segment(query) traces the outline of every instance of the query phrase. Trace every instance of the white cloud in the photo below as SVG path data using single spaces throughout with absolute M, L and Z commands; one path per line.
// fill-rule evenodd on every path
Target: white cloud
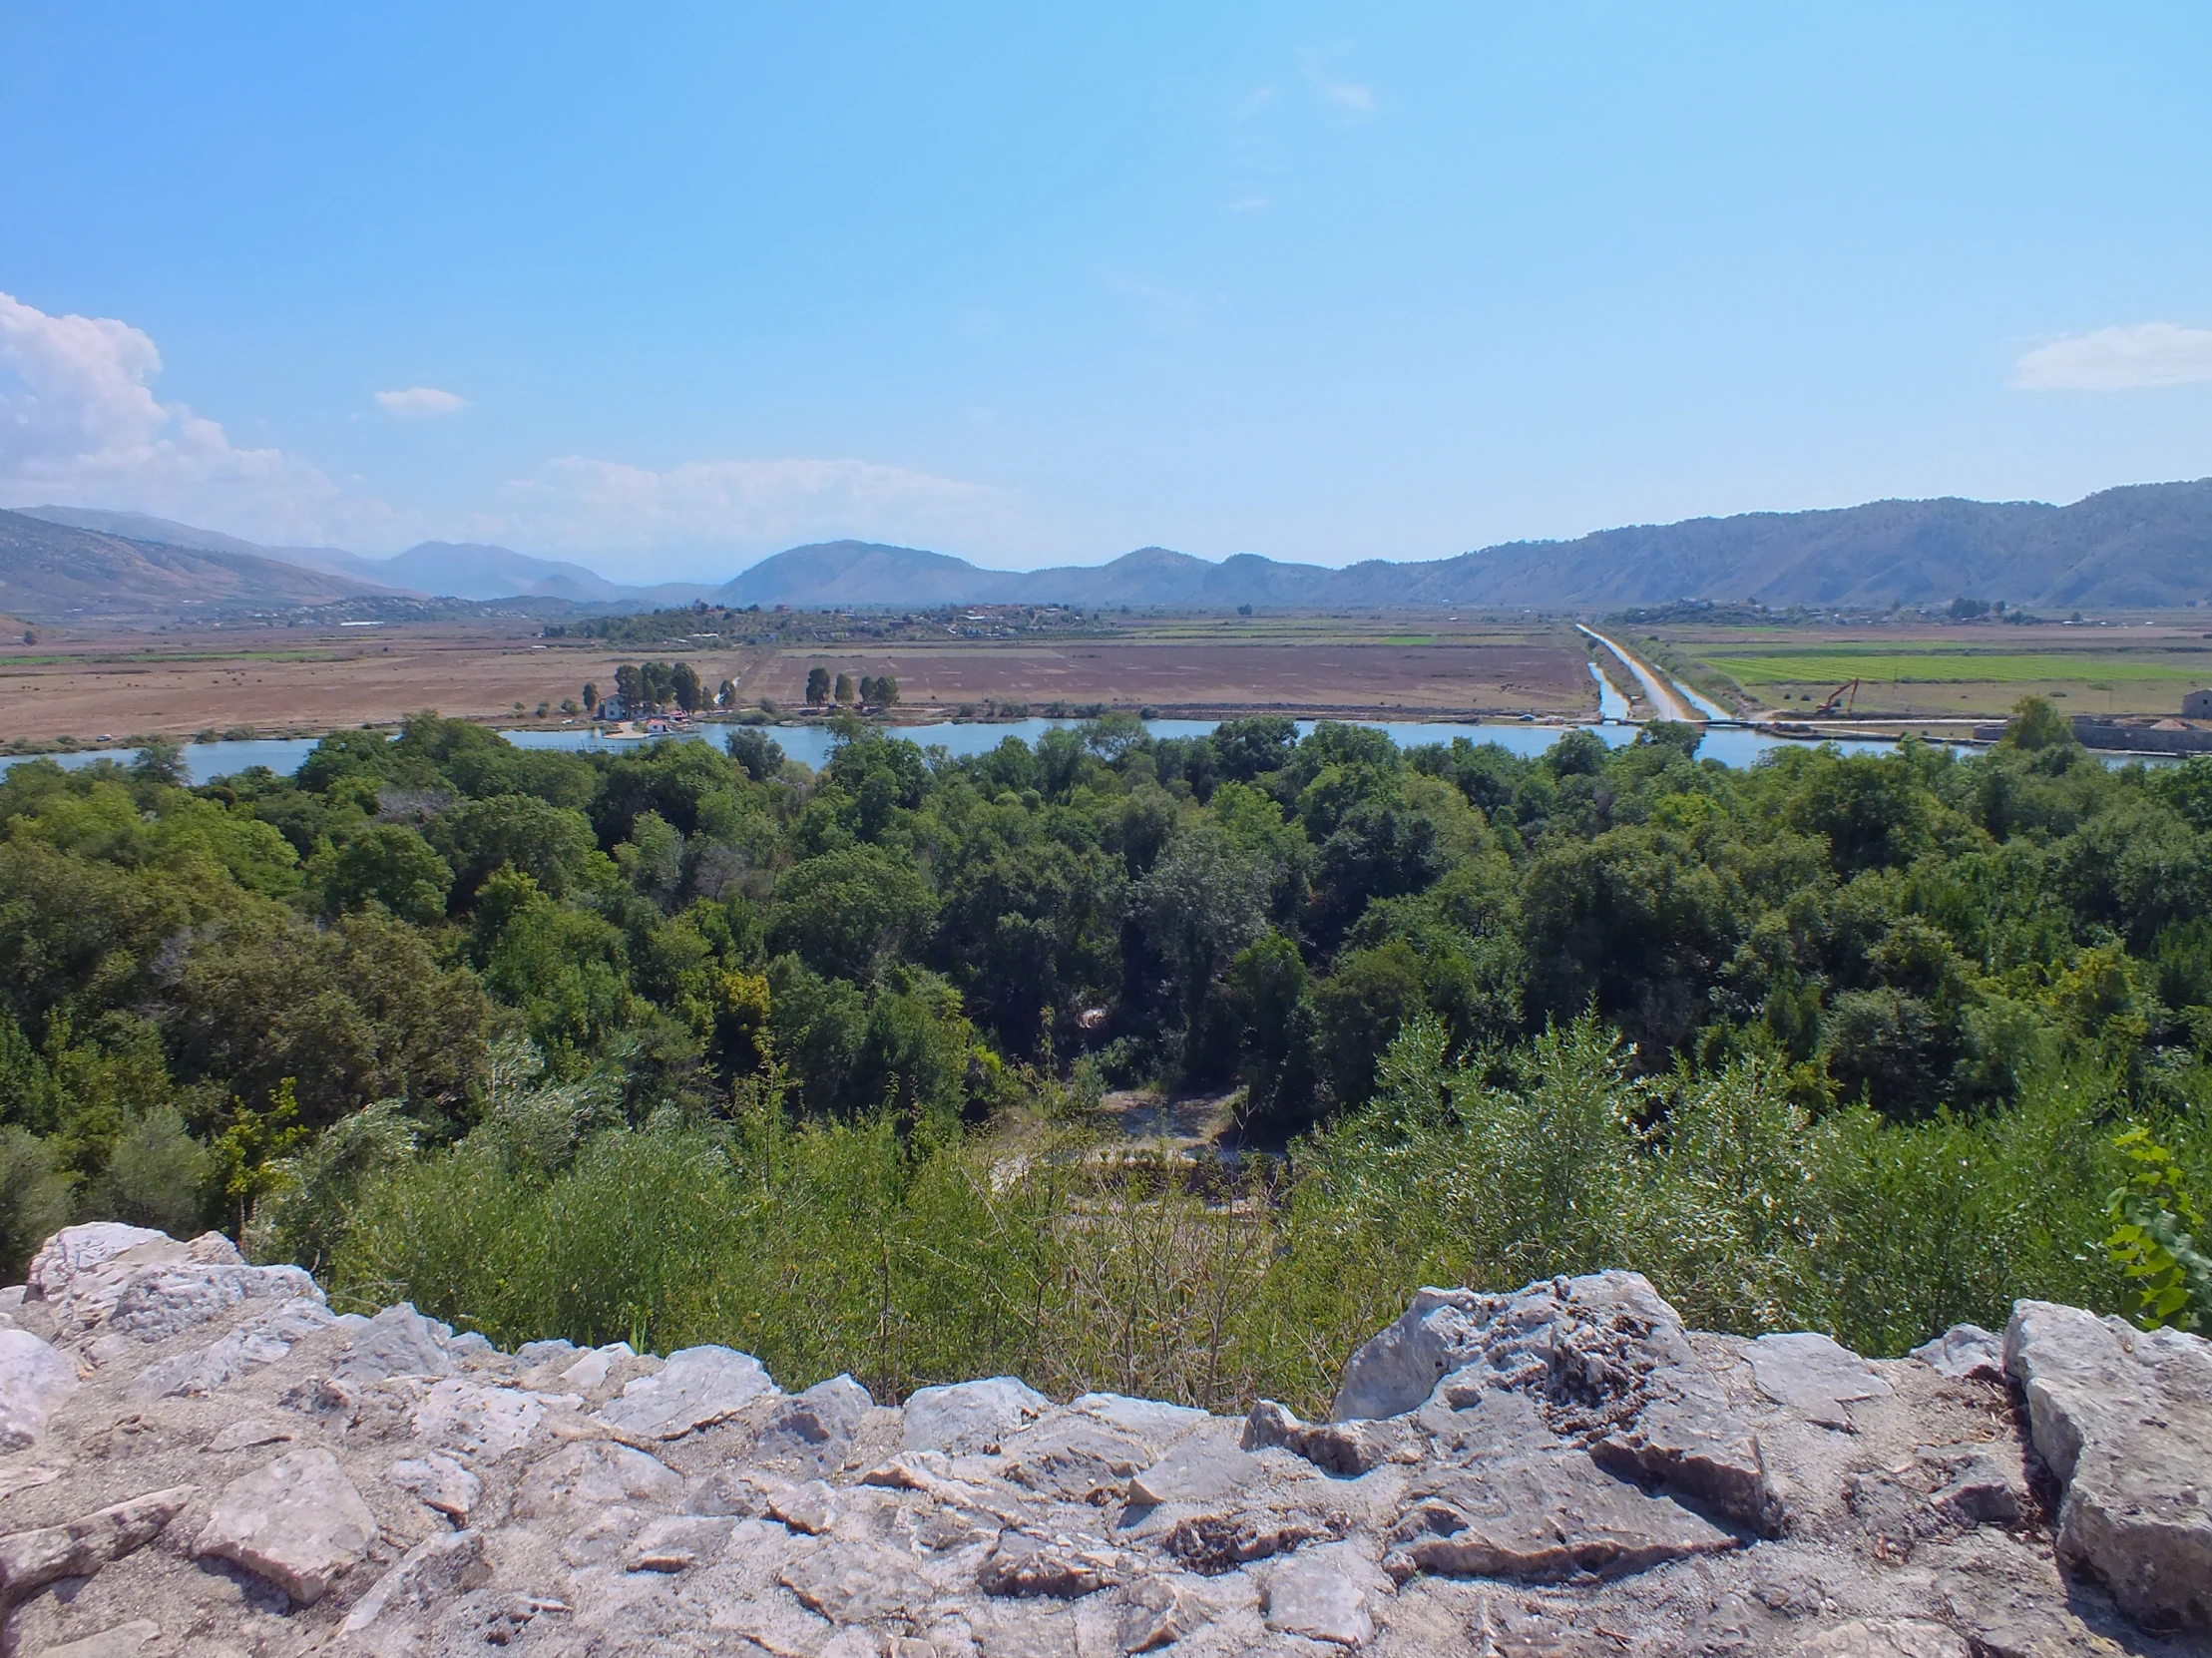
M 2191 328 L 2163 322 L 2102 328 L 2079 336 L 2057 339 L 2019 357 L 2011 383 L 2017 389 L 2115 391 L 2212 382 L 2212 329 Z
M 1342 44 L 1331 47 L 1301 49 L 1299 55 L 1304 74 L 1316 97 L 1336 111 L 1342 121 L 1363 120 L 1377 112 L 1378 104 L 1371 86 L 1338 78 L 1334 68 L 1335 62 L 1349 51 L 1349 45 Z
M 1006 544 L 1019 530 L 1012 502 L 999 490 L 903 468 L 851 459 L 724 460 L 684 463 L 664 472 L 572 455 L 547 462 L 534 476 L 507 484 L 505 509 L 481 521 L 479 532 L 564 550 L 638 553 L 694 549 L 726 555 L 764 554 L 798 543 L 844 537 L 972 548 L 979 543 Z
M 161 372 L 160 353 L 148 334 L 117 319 L 48 314 L 0 292 L 0 369 L 11 371 L 21 390 L 0 390 L 0 499 L 31 506 L 49 502 L 143 511 L 219 527 L 268 542 L 294 543 L 346 536 L 388 539 L 395 533 L 394 515 L 381 503 L 349 496 L 313 466 L 274 448 L 240 449 L 231 443 L 221 424 L 157 399 L 149 383 Z
M 706 460 L 658 471 L 580 456 L 560 457 L 501 489 L 490 511 L 436 519 L 394 509 L 277 448 L 236 448 L 220 424 L 155 397 L 161 354 L 148 334 L 119 320 L 51 315 L 0 293 L 0 505 L 58 504 L 144 511 L 277 545 L 332 543 L 364 551 L 390 550 L 428 536 L 503 541 L 534 550 L 635 556 L 640 576 L 674 557 L 726 566 L 800 542 L 848 536 L 1007 554 L 1026 552 L 1028 529 L 1010 496 L 986 486 L 856 459 Z M 454 394 L 418 387 L 377 397 L 395 415 L 446 413 L 463 405 Z
M 412 419 L 452 415 L 469 406 L 469 400 L 452 392 L 428 387 L 417 386 L 403 390 L 378 391 L 374 394 L 376 402 L 388 413 L 398 419 Z

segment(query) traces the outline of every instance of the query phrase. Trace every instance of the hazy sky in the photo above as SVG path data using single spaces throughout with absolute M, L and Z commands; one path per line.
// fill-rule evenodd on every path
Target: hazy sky
M 1144 544 L 1321 561 L 1425 557 L 1627 522 L 1935 493 L 2066 501 L 2106 485 L 2212 474 L 2212 6 L 1288 5 L 114 6 L 0 3 L 0 503 L 136 507 L 252 537 L 390 551 L 429 535 L 580 558 L 620 578 L 722 575 L 790 543 L 846 534 L 920 544 L 1006 566 L 1097 561 Z

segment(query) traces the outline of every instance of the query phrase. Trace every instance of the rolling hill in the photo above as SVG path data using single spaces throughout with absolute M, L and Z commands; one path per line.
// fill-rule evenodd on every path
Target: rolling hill
M 393 592 L 477 601 L 524 597 L 556 598 L 582 604 L 635 603 L 686 603 L 710 590 L 701 584 L 656 588 L 626 586 L 609 581 L 583 565 L 539 558 L 494 545 L 426 542 L 387 558 L 371 558 L 334 548 L 266 546 L 145 514 L 94 509 L 42 506 L 20 509 L 25 516 L 139 541 L 209 552 L 244 555 L 329 572 Z
M 850 541 L 797 548 L 761 561 L 718 591 L 721 603 L 817 606 L 1019 603 L 1194 608 L 1428 605 L 1607 609 L 1688 599 L 1821 607 L 1943 603 L 1963 594 L 2048 610 L 2157 608 L 2212 600 L 2212 480 L 2111 489 L 2068 506 L 1961 500 L 1887 501 L 1839 510 L 1752 514 L 1601 531 L 1572 541 L 1509 544 L 1433 562 L 1368 561 L 1339 571 L 1242 554 L 1215 564 L 1155 546 L 1096 567 L 1067 567 L 1022 573 L 988 570 L 936 553 Z
M 34 622 L 206 615 L 225 610 L 289 608 L 384 594 L 384 590 L 351 578 L 251 554 L 143 541 L 55 523 L 15 512 L 0 511 L 0 610 Z
M 652 587 L 617 585 L 584 566 L 478 544 L 425 543 L 386 560 L 330 549 L 267 548 L 143 515 L 41 506 L 10 517 L 65 525 L 139 548 L 169 547 L 133 580 L 147 594 L 212 600 L 238 558 L 275 563 L 390 590 L 478 601 L 528 597 L 605 609 L 678 606 L 700 598 L 735 606 L 920 608 L 991 603 L 1193 609 L 1363 607 L 1421 605 L 1603 610 L 1692 599 L 1818 608 L 1943 604 L 1960 594 L 2042 610 L 2159 608 L 2212 601 L 2212 479 L 2111 489 L 2066 506 L 1963 500 L 1884 501 L 1838 510 L 1752 514 L 1605 530 L 1570 541 L 1511 543 L 1428 563 L 1371 560 L 1340 570 L 1243 554 L 1215 563 L 1156 546 L 1103 564 L 1017 572 L 988 569 L 940 552 L 849 540 L 800 546 L 762 560 L 720 586 L 674 583 Z M 195 592 L 184 552 L 202 556 L 216 589 Z

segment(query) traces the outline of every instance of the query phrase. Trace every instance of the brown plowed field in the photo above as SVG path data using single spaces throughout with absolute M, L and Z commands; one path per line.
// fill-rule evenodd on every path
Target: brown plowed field
M 650 656 L 688 658 L 708 685 L 735 677 L 748 704 L 766 696 L 786 708 L 801 705 L 807 669 L 897 676 L 906 714 L 968 702 L 1093 703 L 1206 714 L 1250 709 L 1350 714 L 1579 713 L 1595 708 L 1582 648 L 1564 630 L 1542 625 L 1482 638 L 1417 642 L 1336 632 L 1299 640 L 1089 637 L 998 642 L 764 649 L 607 648 L 598 641 L 543 641 L 531 630 L 448 625 L 397 629 L 226 629 L 166 634 L 56 635 L 0 653 L 0 743 L 195 733 L 244 727 L 267 733 L 389 723 L 424 707 L 473 718 L 532 721 L 536 706 L 578 696 L 587 679 L 611 689 L 618 663 Z
M 919 646 L 867 651 L 830 647 L 783 650 L 744 678 L 744 691 L 788 705 L 801 701 L 809 667 L 897 677 L 903 705 L 951 706 L 990 699 L 1157 707 L 1164 711 L 1250 708 L 1432 713 L 1576 711 L 1595 702 L 1581 650 L 1562 642 L 1396 644 L 1377 641 L 1273 642 L 1126 641 L 1104 639 L 994 646 Z

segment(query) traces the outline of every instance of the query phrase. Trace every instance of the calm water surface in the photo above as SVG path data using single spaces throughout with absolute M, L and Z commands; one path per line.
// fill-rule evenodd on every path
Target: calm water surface
M 1543 753 L 1569 728 L 1591 729 L 1610 747 L 1632 742 L 1636 727 L 1614 722 L 1573 727 L 1516 722 L 1451 723 L 1410 721 L 1357 721 L 1384 730 L 1401 748 L 1465 737 L 1477 743 L 1494 742 L 1525 758 Z M 282 775 L 294 772 L 316 743 L 314 738 L 221 740 L 185 746 L 183 754 L 191 781 L 198 784 L 261 765 Z M 942 746 L 957 758 L 987 752 L 1011 736 L 1031 743 L 1045 731 L 1081 721 L 1036 718 L 1006 722 L 948 722 L 892 728 L 896 735 L 927 746 Z M 519 747 L 579 750 L 622 750 L 664 740 L 721 740 L 735 725 L 711 724 L 667 738 L 609 738 L 592 729 L 570 728 L 507 730 L 501 734 Z M 1744 729 L 1708 730 L 1698 754 L 1736 766 L 1749 765 L 1774 748 L 1812 745 L 1801 739 L 1779 738 Z M 818 768 L 829 755 L 835 734 L 824 724 L 759 726 L 777 741 L 787 756 Z M 1159 719 L 1146 722 L 1146 729 L 1157 738 L 1196 736 L 1214 730 L 1214 721 Z M 130 761 L 137 753 L 135 747 L 80 751 L 50 756 L 69 770 L 101 760 Z M 1896 745 L 1883 741 L 1849 740 L 1835 743 L 1843 752 L 1885 752 Z M 21 760 L 0 757 L 0 772 Z M 1315 721 L 1297 721 L 1301 734 L 1311 730 Z

